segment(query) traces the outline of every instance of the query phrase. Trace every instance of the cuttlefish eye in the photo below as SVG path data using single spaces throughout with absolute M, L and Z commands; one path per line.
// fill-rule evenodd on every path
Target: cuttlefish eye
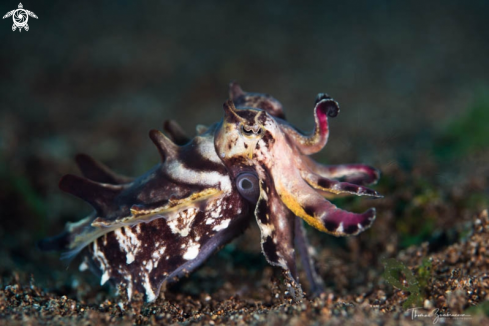
M 245 125 L 241 125 L 241 134 L 247 137 L 260 137 L 263 133 L 263 129 L 262 127 L 257 125 L 249 126 Z
M 239 193 L 247 200 L 255 204 L 258 199 L 260 191 L 259 188 L 259 181 L 258 177 L 254 174 L 249 172 L 245 172 L 237 176 L 236 181 L 236 185 Z

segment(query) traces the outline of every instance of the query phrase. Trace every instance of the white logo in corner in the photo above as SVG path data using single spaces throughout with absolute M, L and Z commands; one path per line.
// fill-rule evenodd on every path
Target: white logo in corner
M 18 8 L 9 12 L 3 16 L 3 19 L 7 18 L 11 16 L 13 17 L 13 20 L 12 31 L 14 31 L 18 29 L 20 33 L 23 28 L 27 31 L 29 30 L 29 27 L 27 23 L 28 21 L 28 17 L 30 16 L 37 19 L 39 18 L 32 12 L 28 10 L 23 9 L 23 7 L 22 3 L 19 3 Z

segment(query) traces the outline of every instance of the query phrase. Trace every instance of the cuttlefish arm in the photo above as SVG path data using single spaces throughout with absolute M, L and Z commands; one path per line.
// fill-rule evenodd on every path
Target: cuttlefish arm
M 280 127 L 287 138 L 299 151 L 301 153 L 305 155 L 310 155 L 319 152 L 327 143 L 329 135 L 329 130 L 328 117 L 335 117 L 339 112 L 339 104 L 328 95 L 320 92 L 317 97 L 314 111 L 315 123 L 315 127 L 312 133 L 308 135 L 302 133 L 287 123 L 283 121 L 280 122 Z
M 261 171 L 260 175 L 264 178 L 260 180 L 260 195 L 255 210 L 255 216 L 261 232 L 261 241 L 262 251 L 269 263 L 274 266 L 278 266 L 289 272 L 291 277 L 297 281 L 297 274 L 295 261 L 294 238 L 294 221 L 295 217 L 290 210 L 285 207 L 277 193 L 273 182 L 267 172 Z
M 369 185 L 376 184 L 380 177 L 380 171 L 370 166 L 363 164 L 352 164 L 330 165 L 324 165 L 314 161 L 314 160 L 307 156 L 301 155 L 303 156 L 297 157 L 298 164 L 305 167 L 310 171 L 324 178 L 333 179 L 340 179 L 346 182 L 359 185 Z
M 314 130 L 308 135 L 297 130 L 285 121 L 278 121 L 281 128 L 287 139 L 300 153 L 294 156 L 299 166 L 305 166 L 309 171 L 318 175 L 324 178 L 342 179 L 346 182 L 361 185 L 367 185 L 376 183 L 380 177 L 380 172 L 376 169 L 367 165 L 359 164 L 325 165 L 316 162 L 306 155 L 313 154 L 319 152 L 327 143 L 329 136 L 329 126 L 328 117 L 336 117 L 340 111 L 339 104 L 327 94 L 321 93 L 317 96 L 314 110 L 315 126 Z
M 301 177 L 311 186 L 317 190 L 338 195 L 344 194 L 362 196 L 369 196 L 377 198 L 381 198 L 384 197 L 374 190 L 361 185 L 356 184 L 348 182 L 342 182 L 332 179 L 326 178 L 311 172 L 307 171 L 301 170 Z
M 336 236 L 342 236 L 355 235 L 370 227 L 375 219 L 375 209 L 370 209 L 361 214 L 348 212 L 340 209 L 325 199 L 302 179 L 298 170 L 285 168 L 281 171 L 288 171 L 288 173 L 282 174 L 281 177 L 273 175 L 275 182 L 276 189 L 283 203 L 295 214 L 320 231 L 332 234 Z
M 315 267 L 315 263 L 312 255 L 313 249 L 310 247 L 305 228 L 304 227 L 304 223 L 302 219 L 296 216 L 295 219 L 295 245 L 300 257 L 303 268 L 310 285 L 310 290 L 314 295 L 318 295 L 324 292 L 325 287 L 324 282 L 318 273 Z

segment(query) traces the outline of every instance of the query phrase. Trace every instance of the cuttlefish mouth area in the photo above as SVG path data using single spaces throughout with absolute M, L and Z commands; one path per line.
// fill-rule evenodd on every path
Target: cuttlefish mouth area
M 246 137 L 249 138 L 259 138 L 263 136 L 264 132 L 263 127 L 259 125 L 256 124 L 252 125 L 248 125 L 242 124 L 240 130 L 241 134 Z

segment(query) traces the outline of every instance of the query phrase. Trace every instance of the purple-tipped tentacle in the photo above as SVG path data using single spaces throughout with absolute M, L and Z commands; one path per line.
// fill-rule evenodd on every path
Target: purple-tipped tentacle
M 381 198 L 384 197 L 376 191 L 367 187 L 356 184 L 345 182 L 339 182 L 339 181 L 323 177 L 309 171 L 301 171 L 301 175 L 304 180 L 315 189 L 335 194 L 347 194 L 361 196 L 369 196 L 377 198 Z
M 303 165 L 308 168 L 312 172 L 325 178 L 342 179 L 342 180 L 353 184 L 362 185 L 369 185 L 374 184 L 380 179 L 380 171 L 370 166 L 362 164 L 352 164 L 330 165 L 323 165 L 306 156 L 302 156 L 299 164 Z
M 297 171 L 290 171 L 286 179 L 274 177 L 277 191 L 285 205 L 296 215 L 304 219 L 307 223 L 321 231 L 333 234 L 339 236 L 355 235 L 370 227 L 375 218 L 375 209 L 370 209 L 363 213 L 352 213 L 340 209 L 325 199 L 316 191 L 309 186 L 300 176 L 299 172 Z
M 295 145 L 302 154 L 309 155 L 319 152 L 326 144 L 329 136 L 329 130 L 328 117 L 335 117 L 339 111 L 339 104 L 331 98 L 325 94 L 319 94 L 317 102 L 314 109 L 315 127 L 311 135 L 305 135 L 298 131 L 293 127 L 286 123 L 281 123 L 280 125 L 290 142 Z

